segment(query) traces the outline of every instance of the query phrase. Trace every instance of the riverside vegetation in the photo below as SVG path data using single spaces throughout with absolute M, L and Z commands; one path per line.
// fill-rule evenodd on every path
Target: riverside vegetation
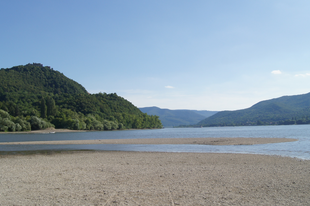
M 39 63 L 35 63 L 22 66 L 17 66 L 7 69 L 2 68 L 0 71 L 0 131 L 24 131 L 44 129 L 49 127 L 73 129 L 74 130 L 105 130 L 128 129 L 159 128 L 163 127 L 157 115 L 148 115 L 142 112 L 130 102 L 119 96 L 115 93 L 108 94 L 104 93 L 93 94 L 89 94 L 83 86 L 67 77 L 61 73 L 48 66 L 44 66 Z

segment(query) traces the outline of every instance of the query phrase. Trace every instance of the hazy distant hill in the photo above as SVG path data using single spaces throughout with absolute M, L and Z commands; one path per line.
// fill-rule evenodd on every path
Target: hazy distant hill
M 263 125 L 274 124 L 310 124 L 310 93 L 305 94 L 290 96 L 285 96 L 278 98 L 273 99 L 259 102 L 251 107 L 246 109 L 233 111 L 223 111 L 203 120 L 196 125 L 199 126 L 214 126 L 237 125 L 258 125 L 265 124 Z
M 202 110 L 188 110 L 191 111 L 195 112 L 201 115 L 206 117 L 206 118 L 211 116 L 217 113 L 218 113 L 218 111 L 214 111 Z
M 149 115 L 157 115 L 161 121 L 164 127 L 170 127 L 182 125 L 187 125 L 196 124 L 200 121 L 216 113 L 217 112 L 202 110 L 204 111 L 194 110 L 175 110 L 163 109 L 156 107 L 146 107 L 144 108 L 139 108 L 143 113 L 147 113 Z

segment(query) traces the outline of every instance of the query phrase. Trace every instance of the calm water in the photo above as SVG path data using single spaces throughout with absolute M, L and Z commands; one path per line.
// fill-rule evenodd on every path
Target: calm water
M 34 145 L 0 145 L 0 151 L 17 151 L 40 150 L 98 150 L 121 151 L 149 151 L 172 152 L 193 152 L 206 153 L 210 152 L 215 153 L 242 153 L 263 154 L 287 156 L 310 160 L 310 125 L 291 125 L 289 126 L 266 126 L 232 127 L 198 128 L 170 128 L 155 130 L 106 131 L 98 132 L 66 133 L 44 134 L 0 134 L 0 142 L 17 141 L 37 141 L 66 140 L 110 139 L 146 138 L 176 138 L 215 137 L 256 137 L 295 138 L 299 140 L 295 142 L 256 145 L 242 145 L 224 146 L 202 145 L 122 145 L 124 144 L 116 145 Z

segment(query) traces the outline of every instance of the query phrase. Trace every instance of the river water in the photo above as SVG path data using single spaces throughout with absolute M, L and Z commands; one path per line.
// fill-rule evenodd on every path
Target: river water
M 26 151 L 49 150 L 95 150 L 118 151 L 142 151 L 165 152 L 187 152 L 210 153 L 243 153 L 258 154 L 277 155 L 293 157 L 310 160 L 310 125 L 290 125 L 286 126 L 254 126 L 232 127 L 217 127 L 195 128 L 171 128 L 148 130 L 134 130 L 112 131 L 84 132 L 61 133 L 49 134 L 0 134 L 0 142 L 35 141 L 70 140 L 115 139 L 146 138 L 174 138 L 221 137 L 259 137 L 266 138 L 270 137 L 279 138 L 294 138 L 299 140 L 295 142 L 278 143 L 255 145 L 231 145 L 227 146 L 205 145 L 143 145 L 137 144 L 131 145 L 119 144 L 115 145 L 109 144 L 81 145 L 0 145 L 0 151 Z

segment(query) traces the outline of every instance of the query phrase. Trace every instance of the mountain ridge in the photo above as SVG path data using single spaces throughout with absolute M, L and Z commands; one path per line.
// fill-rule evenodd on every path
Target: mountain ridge
M 164 109 L 158 107 L 152 106 L 154 107 L 147 107 L 139 108 L 141 111 L 150 115 L 154 115 L 158 116 L 162 123 L 164 127 L 173 127 L 183 125 L 188 125 L 195 124 L 207 117 L 212 115 L 216 113 L 215 111 L 199 110 L 188 110 L 184 109 L 184 110 L 180 109 L 176 110 Z
M 258 125 L 265 124 L 263 125 L 286 124 L 308 124 L 308 120 L 310 119 L 310 92 L 305 94 L 293 95 L 287 95 L 280 97 L 261 101 L 248 108 L 239 110 L 231 111 L 223 111 L 216 114 L 199 122 L 196 126 L 223 126 L 246 125 Z

